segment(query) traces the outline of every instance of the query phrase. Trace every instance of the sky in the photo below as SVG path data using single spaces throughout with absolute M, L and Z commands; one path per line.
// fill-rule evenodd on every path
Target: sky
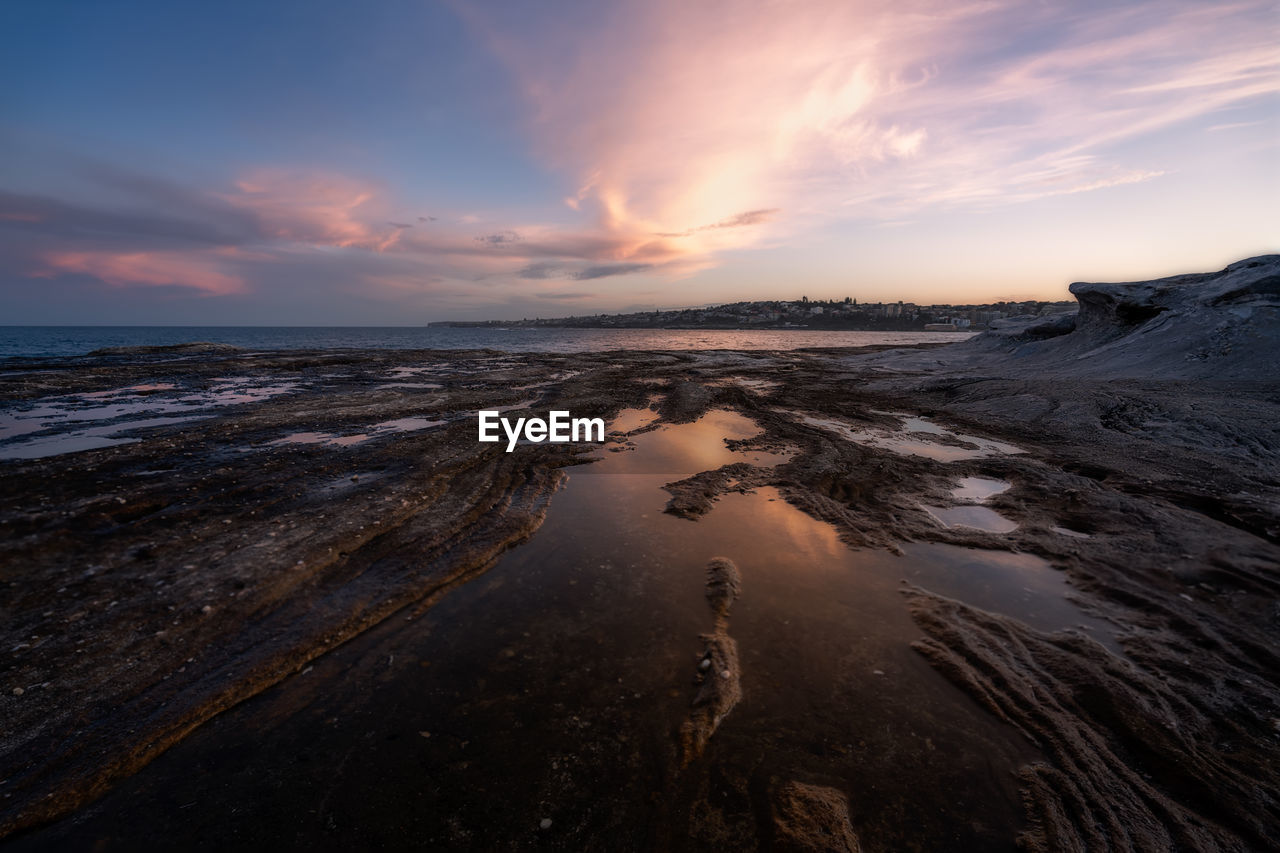
M 1280 8 L 1273 2 L 1074 2 L 794 0 L 379 0 L 375 2 L 80 2 L 8 0 L 0 15 L 0 324 L 419 325 L 435 320 L 540 317 L 694 306 L 752 299 L 840 298 L 932 304 L 1066 298 L 1069 282 L 1134 280 L 1211 269 L 1280 248 Z

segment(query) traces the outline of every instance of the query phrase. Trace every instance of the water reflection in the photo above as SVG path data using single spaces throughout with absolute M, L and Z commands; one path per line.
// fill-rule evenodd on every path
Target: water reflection
M 620 411 L 609 425 L 609 433 L 615 433 L 624 434 L 648 425 L 656 421 L 659 417 L 658 413 L 648 408 L 627 408 Z
M 966 477 L 961 479 L 959 486 L 953 490 L 951 495 L 954 500 L 980 502 L 1009 489 L 1011 484 L 1003 480 L 975 477 Z
M 788 460 L 794 454 L 787 452 L 730 450 L 725 440 L 741 440 L 758 436 L 764 431 L 750 418 L 731 410 L 713 409 L 693 423 L 665 425 L 657 430 L 637 436 L 633 440 L 640 453 L 602 453 L 603 460 L 585 469 L 587 473 L 633 474 L 666 477 L 667 481 L 688 477 L 703 471 L 713 470 L 729 464 L 744 462 L 763 467 L 778 465 Z
M 986 507 L 980 506 L 962 506 L 946 508 L 924 505 L 922 506 L 933 518 L 946 527 L 968 527 L 995 533 L 1005 533 L 1013 531 L 1018 527 L 1017 523 Z
M 342 435 L 314 431 L 296 432 L 268 443 L 270 445 L 300 444 L 307 445 L 321 444 L 344 447 L 360 444 L 372 439 L 390 434 L 422 430 L 445 424 L 446 420 L 417 417 L 406 417 L 375 424 L 365 432 Z
M 904 579 L 944 596 L 957 599 L 978 608 L 1011 616 L 1038 630 L 1053 631 L 1068 629 L 1082 630 L 1117 654 L 1121 653 L 1115 627 L 1086 613 L 1068 599 L 1071 589 L 1063 573 L 1055 570 L 1044 560 L 1031 554 L 965 548 L 941 544 L 912 544 L 905 547 L 907 559 L 913 563 L 903 574 Z
M 227 406 L 257 402 L 300 390 L 300 382 L 256 379 L 250 377 L 222 377 L 211 380 L 208 388 L 184 391 L 173 383 L 145 383 L 109 390 L 52 396 L 0 408 L 0 458 L 23 459 L 37 458 L 137 441 L 139 438 L 117 437 L 124 433 L 148 427 L 182 422 L 210 416 L 214 410 Z M 137 420 L 121 421 L 140 415 L 160 416 Z
M 165 417 L 119 422 L 103 426 L 91 427 L 49 436 L 40 436 L 23 441 L 0 446 L 0 459 L 35 459 L 141 441 L 141 437 L 129 434 L 151 428 L 198 420 L 201 416 Z
M 250 832 L 257 845 L 333 846 L 335 827 L 411 827 L 415 842 L 430 848 L 515 849 L 542 838 L 573 849 L 609 840 L 615 849 L 717 848 L 713 841 L 663 843 L 672 821 L 696 830 L 687 784 L 695 778 L 722 821 L 754 825 L 751 780 L 815 778 L 849 793 L 852 822 L 887 849 L 937 849 L 940 838 L 956 849 L 1010 850 L 1023 813 L 1014 770 L 1039 756 L 1032 746 L 939 675 L 909 645 L 920 636 L 899 592 L 903 580 L 1049 630 L 1088 621 L 1066 598 L 1064 576 L 1031 556 L 936 545 L 908 545 L 902 557 L 878 550 L 849 550 L 831 527 L 790 506 L 774 488 L 725 495 L 695 524 L 664 513 L 663 483 L 750 456 L 727 448 L 724 439 L 756 436 L 759 426 L 737 412 L 714 411 L 692 424 L 668 425 L 634 436 L 635 452 L 601 454 L 597 462 L 572 469 L 537 535 L 421 614 L 393 618 L 314 662 L 307 672 L 226 713 L 119 787 L 83 825 L 87 837 L 128 837 L 160 798 L 183 806 L 180 827 L 221 827 L 227 799 L 201 795 L 211 788 L 233 792 L 238 831 Z M 743 701 L 725 718 L 700 762 L 683 775 L 675 769 L 673 733 L 687 713 L 705 624 L 704 570 L 711 556 L 730 557 L 741 571 L 743 588 L 731 624 L 741 655 Z M 287 769 L 288 785 L 278 773 L 246 772 L 246 765 Z
M 1022 449 L 1007 443 L 957 432 L 941 426 L 925 418 L 895 414 L 904 421 L 901 429 L 890 429 L 857 425 L 837 418 L 783 410 L 805 423 L 836 435 L 854 443 L 907 455 L 921 456 L 943 462 L 961 461 L 997 455 L 1024 453 Z

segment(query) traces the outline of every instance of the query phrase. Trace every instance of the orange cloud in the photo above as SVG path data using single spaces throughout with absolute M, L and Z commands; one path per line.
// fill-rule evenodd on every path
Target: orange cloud
M 1016 203 L 1052 194 L 1083 193 L 1157 178 L 1169 170 L 1164 162 L 1133 162 L 1115 146 L 1280 89 L 1280 64 L 1266 2 L 1201 5 L 1149 2 L 1079 10 L 1070 5 L 924 0 L 887 4 L 858 0 L 808 0 L 804 2 L 704 2 L 636 0 L 611 6 L 592 32 L 569 27 L 530 36 L 520 16 L 484 15 L 471 3 L 454 5 L 512 71 L 531 108 L 531 131 L 542 155 L 575 183 L 564 204 L 596 216 L 598 227 L 623 249 L 613 260 L 635 260 L 647 234 L 677 238 L 676 252 L 687 259 L 707 259 L 724 250 L 753 246 L 838 218 L 897 221 L 920 212 Z M 708 227 L 756 211 L 779 209 L 777 216 L 731 228 Z
M 841 219 L 886 224 L 1140 184 L 1180 170 L 1181 163 L 1160 161 L 1174 144 L 1136 145 L 1162 130 L 1280 92 L 1280 65 L 1263 3 L 1172 4 L 1151 0 L 1121 6 L 1019 3 L 1008 0 L 906 0 L 891 5 L 863 0 L 617 0 L 573 27 L 512 11 L 511 5 L 467 0 L 453 6 L 509 68 L 528 105 L 532 146 L 565 177 L 558 220 L 574 216 L 571 227 L 506 219 L 498 212 L 439 211 L 441 219 L 398 207 L 380 185 L 327 171 L 260 169 L 245 174 L 218 200 L 237 214 L 218 228 L 192 229 L 236 242 L 237 249 L 65 254 L 49 261 L 50 268 L 91 272 L 113 283 L 178 283 L 216 294 L 244 285 L 232 272 L 287 255 L 298 263 L 349 263 L 372 290 L 400 291 L 444 279 L 488 286 L 513 279 L 586 281 L 615 276 L 686 276 L 714 265 L 726 251 L 773 245 Z M 63 213 L 77 233 L 101 233 L 104 219 L 76 210 Z M 1222 122 L 1207 129 L 1249 128 L 1258 122 Z M 129 233 L 150 223 L 117 216 Z
M 122 253 L 92 251 L 88 252 L 54 252 L 43 257 L 47 268 L 36 274 L 46 276 L 58 273 L 80 273 L 90 275 L 114 285 L 175 286 L 191 288 L 215 295 L 221 295 L 245 292 L 246 286 L 244 280 L 238 276 L 227 274 L 218 269 L 214 252 L 169 252 L 157 251 Z
M 528 39 L 461 8 L 514 71 L 533 108 L 533 130 L 542 152 L 552 163 L 574 174 L 578 190 L 564 201 L 573 209 L 594 211 L 603 230 L 644 246 L 640 235 L 678 236 L 681 255 L 696 256 L 752 245 L 806 210 L 806 191 L 815 176 L 917 157 L 929 136 L 919 118 L 889 116 L 885 101 L 928 80 L 923 47 L 908 37 L 924 26 L 914 9 L 895 17 L 861 2 L 723 4 L 660 1 L 620 5 L 604 29 L 569 40 Z M 929 13 L 940 26 L 970 12 L 940 6 Z
M 223 195 L 224 200 L 255 213 L 270 236 L 287 241 L 341 247 L 385 251 L 397 242 L 403 229 L 390 225 L 382 208 L 377 187 L 341 175 L 264 170 L 256 171 L 236 182 L 236 192 Z

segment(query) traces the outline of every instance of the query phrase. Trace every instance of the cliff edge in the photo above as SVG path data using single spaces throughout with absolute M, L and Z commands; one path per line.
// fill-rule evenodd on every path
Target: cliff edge
M 968 366 L 987 360 L 974 356 L 1000 354 L 1011 367 L 1061 377 L 1252 380 L 1275 376 L 1280 360 L 1280 255 L 1264 255 L 1235 262 L 1219 272 L 1180 275 L 1143 282 L 1113 283 L 1074 282 L 1069 289 L 1080 304 L 1076 312 L 1038 317 L 1014 317 L 996 322 L 991 330 L 948 349 L 942 362 Z

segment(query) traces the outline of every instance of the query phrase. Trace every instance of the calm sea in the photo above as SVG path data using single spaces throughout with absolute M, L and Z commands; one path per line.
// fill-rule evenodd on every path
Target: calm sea
M 533 328 L 365 327 L 34 326 L 0 326 L 0 357 L 37 357 L 82 355 L 103 347 L 179 344 L 198 341 L 230 344 L 252 350 L 358 348 L 410 349 L 491 349 L 514 352 L 583 352 L 626 349 L 756 349 L 779 350 L 803 348 L 914 344 L 928 342 L 954 342 L 970 337 L 966 332 L 898 332 L 783 330 L 770 329 L 742 330 L 620 330 Z

